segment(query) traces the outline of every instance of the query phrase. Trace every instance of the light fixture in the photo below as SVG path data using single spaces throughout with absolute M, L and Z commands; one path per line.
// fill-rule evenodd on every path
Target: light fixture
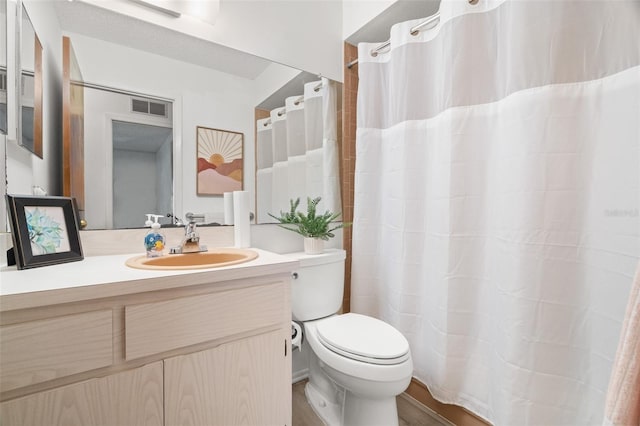
M 173 17 L 178 18 L 183 15 L 187 15 L 200 20 L 213 24 L 217 16 L 219 8 L 219 0 L 129 0 L 136 3 Z

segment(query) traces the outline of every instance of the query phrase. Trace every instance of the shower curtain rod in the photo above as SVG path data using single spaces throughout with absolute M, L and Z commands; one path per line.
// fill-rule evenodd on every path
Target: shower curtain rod
M 428 17 L 424 21 L 410 29 L 410 34 L 415 36 L 419 33 L 422 28 L 440 19 L 440 12 L 436 12 L 436 13 Z M 370 51 L 371 56 L 376 57 L 379 53 L 381 51 L 389 47 L 391 43 L 389 39 L 387 41 L 379 45 L 375 48 Z M 350 69 L 359 62 L 357 58 L 347 64 L 346 67 Z
M 286 114 L 286 108 L 282 108 L 281 110 L 277 112 L 277 116 L 280 117 Z M 271 124 L 272 124 L 272 122 L 271 118 L 268 118 L 263 124 L 264 127 L 266 127 Z
M 302 102 L 304 102 L 304 95 L 299 96 L 294 102 L 294 105 L 298 105 Z M 312 89 L 316 92 L 317 92 L 323 87 L 323 83 L 321 82 Z

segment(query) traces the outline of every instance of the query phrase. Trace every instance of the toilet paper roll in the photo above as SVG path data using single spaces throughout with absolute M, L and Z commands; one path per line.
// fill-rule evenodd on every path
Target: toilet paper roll
M 292 321 L 291 323 L 292 331 L 292 337 L 291 341 L 293 350 L 294 349 L 299 348 L 301 347 L 302 335 L 302 330 L 299 324 L 296 323 Z
M 250 248 L 250 224 L 249 201 L 249 193 L 246 191 L 234 191 L 233 194 L 234 222 L 234 230 L 235 248 Z
M 234 209 L 233 196 L 233 192 L 226 192 L 223 194 L 224 200 L 224 225 L 234 225 Z

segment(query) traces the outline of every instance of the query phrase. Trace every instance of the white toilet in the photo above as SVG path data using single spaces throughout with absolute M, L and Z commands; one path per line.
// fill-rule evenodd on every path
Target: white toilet
M 395 397 L 407 388 L 412 377 L 413 365 L 407 340 L 400 332 L 388 324 L 375 318 L 353 313 L 337 315 L 343 299 L 345 250 L 330 249 L 319 255 L 292 254 L 300 263 L 300 267 L 294 274 L 292 284 L 292 307 L 293 319 L 303 323 L 303 336 L 308 342 L 311 349 L 309 371 L 309 381 L 305 389 L 306 397 L 316 413 L 328 426 L 393 426 L 398 424 L 397 410 Z

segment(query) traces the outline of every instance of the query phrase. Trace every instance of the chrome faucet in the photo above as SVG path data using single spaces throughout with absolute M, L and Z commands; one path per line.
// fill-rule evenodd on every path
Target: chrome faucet
M 193 214 L 187 213 L 188 222 L 185 226 L 185 234 L 180 246 L 170 248 L 170 254 L 178 254 L 195 253 L 207 251 L 207 246 L 199 244 L 199 236 L 196 230 L 196 222 Z

